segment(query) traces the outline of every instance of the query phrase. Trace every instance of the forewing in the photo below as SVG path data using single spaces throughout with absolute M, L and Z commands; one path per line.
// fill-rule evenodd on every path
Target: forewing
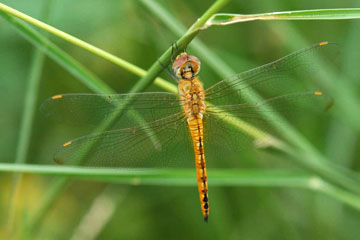
M 319 77 L 316 73 L 321 71 L 323 62 L 320 59 L 321 54 L 328 54 L 335 53 L 337 49 L 336 44 L 320 43 L 308 48 L 302 49 L 280 59 L 270 63 L 233 76 L 223 80 L 216 84 L 206 90 L 206 100 L 210 103 L 217 105 L 223 105 L 257 101 L 259 99 L 249 98 L 248 92 L 255 90 L 263 99 L 267 99 L 287 93 L 310 90 L 309 86 L 317 82 Z M 310 89 L 314 89 L 312 85 Z
M 158 92 L 160 93 L 145 93 L 123 94 L 68 94 L 58 95 L 48 99 L 42 104 L 41 109 L 46 115 L 59 122 L 75 125 L 80 125 L 97 126 L 106 120 L 113 123 L 108 125 L 112 129 L 124 128 L 138 125 L 142 123 L 151 122 L 171 115 L 176 113 L 181 112 L 181 102 L 176 94 Z

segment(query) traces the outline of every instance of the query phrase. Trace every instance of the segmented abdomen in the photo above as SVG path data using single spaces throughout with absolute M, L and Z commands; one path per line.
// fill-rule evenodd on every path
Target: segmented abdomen
M 197 178 L 199 194 L 200 198 L 202 212 L 204 216 L 204 220 L 207 221 L 209 214 L 208 186 L 207 179 L 206 165 L 204 148 L 203 133 L 203 122 L 200 116 L 198 117 L 194 117 L 188 121 L 188 123 L 190 130 L 193 142 L 195 155 L 195 162 L 197 174 Z

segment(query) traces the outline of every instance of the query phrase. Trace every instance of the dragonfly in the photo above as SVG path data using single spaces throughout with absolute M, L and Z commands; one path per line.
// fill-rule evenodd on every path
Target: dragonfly
M 287 91 L 304 80 L 298 77 L 307 72 L 306 78 L 316 77 L 310 70 L 318 71 L 315 58 L 333 44 L 322 42 L 302 49 L 267 64 L 229 77 L 205 89 L 198 76 L 201 64 L 198 58 L 184 51 L 179 54 L 173 62 L 172 69 L 178 80 L 178 93 L 162 92 L 149 92 L 126 94 L 94 94 L 88 93 L 55 95 L 44 102 L 41 108 L 45 114 L 61 122 L 97 127 L 95 133 L 80 137 L 65 143 L 55 152 L 54 159 L 57 163 L 78 164 L 101 167 L 145 168 L 192 166 L 195 158 L 196 176 L 202 214 L 207 223 L 210 212 L 206 158 L 214 162 L 222 162 L 234 152 L 242 148 L 242 142 L 254 142 L 254 129 L 261 129 L 257 132 L 271 133 L 271 121 L 269 125 L 268 114 L 287 114 L 299 116 L 299 108 L 307 106 L 318 109 L 325 109 L 329 104 L 329 96 L 318 90 L 295 91 L 285 94 L 278 92 Z M 240 130 L 228 126 L 234 120 L 243 122 Z M 222 153 L 223 149 L 228 149 L 230 154 Z

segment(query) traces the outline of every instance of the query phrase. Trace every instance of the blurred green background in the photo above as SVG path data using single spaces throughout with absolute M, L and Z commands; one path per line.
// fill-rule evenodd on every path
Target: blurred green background
M 220 187 L 210 186 L 211 215 L 208 224 L 203 224 L 196 187 L 166 186 L 133 186 L 82 180 L 71 180 L 35 229 L 35 239 L 193 239 L 197 238 L 220 239 L 357 239 L 360 234 L 360 214 L 355 210 L 321 194 L 300 189 L 249 187 Z M 251 22 L 221 27 L 213 27 L 200 33 L 197 38 L 238 72 L 253 68 L 315 43 L 323 41 L 340 43 L 339 68 L 347 74 L 340 81 L 348 81 L 359 95 L 360 77 L 360 20 L 342 20 L 340 21 Z M 166 49 L 178 38 L 140 1 L 62 0 L 57 2 L 51 9 L 50 24 L 55 27 L 124 59 L 144 69 L 148 69 Z M 14 162 L 25 95 L 34 47 L 27 41 L 7 22 L 0 18 L 0 162 L 10 163 Z M 302 130 L 308 139 L 330 160 L 347 168 L 358 170 L 359 147 L 358 132 L 334 108 L 326 117 L 312 119 Z M 70 139 L 87 133 L 74 127 L 57 124 L 47 119 L 37 111 L 35 116 L 29 152 L 26 161 L 33 164 L 53 164 L 51 158 L 57 146 Z M 107 61 L 55 37 L 48 37 L 64 50 L 87 67 L 119 93 L 127 93 L 139 78 Z M 254 0 L 250 1 L 232 1 L 220 12 L 237 13 L 256 13 L 307 9 L 359 7 L 360 1 L 340 0 L 297 1 L 293 0 Z M 26 233 L 26 223 L 33 210 L 39 205 L 57 177 L 41 175 L 24 175 L 16 206 L 15 225 Z M 87 88 L 55 62 L 46 57 L 42 71 L 37 105 L 50 96 L 61 93 L 90 92 Z M 270 168 L 299 169 L 284 153 L 266 151 L 250 151 L 243 154 L 240 166 L 247 168 L 265 169 Z M 177 1 L 156 1 L 170 14 L 187 28 L 207 10 L 212 2 L 175 0 Z M 9 206 L 10 192 L 13 174 L 0 173 L 0 238 L 5 239 L 6 211 Z M 45 0 L 13 0 L 1 2 L 39 19 Z M 203 60 L 201 76 L 206 88 L 222 79 Z M 155 86 L 150 86 L 147 90 L 162 90 Z M 163 73 L 164 79 L 172 80 Z

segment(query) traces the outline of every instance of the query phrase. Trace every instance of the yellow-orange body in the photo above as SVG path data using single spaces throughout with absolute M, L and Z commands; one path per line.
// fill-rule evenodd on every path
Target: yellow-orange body
M 207 179 L 206 165 L 204 147 L 203 121 L 203 117 L 206 110 L 205 99 L 205 92 L 203 88 L 203 85 L 199 79 L 195 77 L 200 68 L 200 61 L 193 56 L 187 55 L 187 53 L 182 53 L 177 58 L 173 65 L 174 72 L 180 79 L 178 85 L 178 92 L 181 99 L 183 111 L 184 111 L 186 116 L 193 143 L 195 156 L 195 162 L 197 174 L 197 180 L 202 212 L 204 216 L 205 221 L 207 221 L 209 214 L 208 186 Z

